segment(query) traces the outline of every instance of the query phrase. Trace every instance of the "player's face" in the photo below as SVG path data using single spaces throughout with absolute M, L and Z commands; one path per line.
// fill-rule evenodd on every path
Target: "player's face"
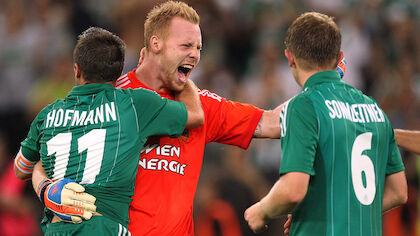
M 192 71 L 200 60 L 200 52 L 202 45 L 201 33 L 199 25 L 194 24 L 179 17 L 175 17 L 171 21 L 167 34 L 163 42 L 163 46 L 162 55 L 160 63 L 162 75 L 162 79 L 167 88 L 172 91 L 181 91 L 184 87 L 187 80 Z

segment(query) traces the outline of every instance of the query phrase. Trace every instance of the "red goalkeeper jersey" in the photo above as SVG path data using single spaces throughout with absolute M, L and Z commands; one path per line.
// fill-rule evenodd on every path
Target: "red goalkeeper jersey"
M 161 137 L 150 138 L 142 150 L 136 180 L 135 192 L 130 208 L 129 216 L 130 220 L 129 231 L 135 236 L 141 235 L 156 236 L 179 236 L 194 235 L 193 216 L 193 201 L 201 169 L 205 144 L 212 142 L 228 144 L 247 149 L 257 125 L 264 111 L 248 104 L 229 101 L 217 95 L 206 90 L 199 90 L 202 105 L 205 115 L 205 122 L 203 126 L 190 130 L 186 130 L 182 136 L 177 138 Z M 152 90 L 139 81 L 134 70 L 118 79 L 116 88 L 146 88 Z M 156 91 L 163 97 L 173 99 L 171 93 Z

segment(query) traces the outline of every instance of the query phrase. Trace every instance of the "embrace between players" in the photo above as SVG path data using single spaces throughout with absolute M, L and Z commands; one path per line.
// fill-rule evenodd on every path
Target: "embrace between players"
M 295 80 L 303 89 L 302 93 L 272 110 L 262 110 L 251 105 L 227 100 L 206 90 L 198 90 L 188 77 L 199 61 L 202 44 L 199 17 L 194 9 L 181 2 L 168 1 L 151 9 L 145 23 L 145 46 L 136 69 L 120 77 L 124 58 L 124 44 L 116 35 L 99 28 L 90 28 L 80 36 L 73 55 L 77 85 L 65 99 L 59 100 L 43 109 L 34 120 L 15 160 L 15 173 L 22 179 L 32 178 L 33 186 L 47 210 L 42 225 L 45 235 L 87 235 L 91 234 L 114 235 L 194 235 L 193 218 L 193 201 L 200 172 L 205 144 L 212 142 L 234 145 L 247 150 L 252 138 L 281 138 L 282 151 L 281 176 L 266 197 L 246 210 L 245 219 L 254 233 L 265 230 L 270 219 L 293 212 L 285 232 L 291 235 L 350 235 L 354 232 L 366 234 L 381 234 L 383 212 L 404 203 L 407 198 L 407 186 L 400 154 L 397 147 L 392 127 L 386 116 L 373 100 L 342 81 L 340 77 L 345 70 L 342 64 L 336 69 L 343 56 L 341 50 L 341 34 L 333 19 L 320 13 L 311 12 L 300 15 L 287 30 L 285 54 Z M 158 147 L 159 151 L 141 152 L 143 146 Z

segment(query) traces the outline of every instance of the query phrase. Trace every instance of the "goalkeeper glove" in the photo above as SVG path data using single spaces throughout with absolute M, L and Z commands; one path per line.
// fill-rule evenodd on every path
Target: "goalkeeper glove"
M 70 179 L 64 179 L 57 181 L 53 181 L 49 179 L 45 179 L 38 185 L 37 194 L 43 204 L 64 222 L 76 223 L 80 223 L 83 219 L 88 220 L 92 217 L 92 215 L 96 210 L 96 206 L 94 205 L 96 198 L 88 193 L 84 193 L 85 188 L 74 181 Z
M 339 72 L 341 78 L 343 78 L 344 74 L 346 70 L 346 66 L 347 62 L 345 58 L 343 57 L 341 61 L 339 62 L 337 66 L 336 71 Z

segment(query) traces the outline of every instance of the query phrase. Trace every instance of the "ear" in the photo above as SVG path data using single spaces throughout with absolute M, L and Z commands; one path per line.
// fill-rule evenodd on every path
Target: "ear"
M 81 77 L 81 73 L 82 75 L 80 68 L 78 64 L 74 63 L 74 69 L 75 77 L 76 79 L 80 79 Z
M 159 53 L 161 51 L 163 44 L 162 46 L 162 41 L 160 37 L 156 35 L 153 35 L 150 39 L 150 45 L 151 51 L 155 53 Z
M 144 47 L 143 47 L 140 52 L 140 55 L 137 67 L 138 67 L 143 63 L 145 55 L 146 48 Z
M 287 59 L 289 63 L 289 66 L 292 68 L 296 67 L 296 65 L 294 55 L 288 50 L 286 48 L 284 52 Z

